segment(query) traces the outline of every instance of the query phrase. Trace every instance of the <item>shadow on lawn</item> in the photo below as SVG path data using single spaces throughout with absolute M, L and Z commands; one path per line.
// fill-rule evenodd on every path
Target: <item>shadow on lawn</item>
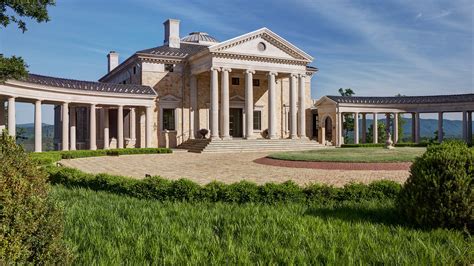
M 305 215 L 314 216 L 326 220 L 337 219 L 350 222 L 361 223 L 367 222 L 370 223 L 382 224 L 392 226 L 408 226 L 401 218 L 394 207 L 374 207 L 352 206 L 333 206 L 329 207 L 311 207 L 306 210 Z

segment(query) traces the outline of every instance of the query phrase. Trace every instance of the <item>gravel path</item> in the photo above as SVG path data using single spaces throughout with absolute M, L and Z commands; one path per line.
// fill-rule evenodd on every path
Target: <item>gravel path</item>
M 170 179 L 188 178 L 200 184 L 205 184 L 215 180 L 227 183 L 232 183 L 247 180 L 260 184 L 268 182 L 280 183 L 288 180 L 292 180 L 301 185 L 312 183 L 323 183 L 338 186 L 351 182 L 358 182 L 369 183 L 375 180 L 386 179 L 402 183 L 406 180 L 409 174 L 408 170 L 356 170 L 331 170 L 283 167 L 259 164 L 253 161 L 269 154 L 266 153 L 251 153 L 197 154 L 178 151 L 172 154 L 136 155 L 113 157 L 109 156 L 68 160 L 62 160 L 61 163 L 66 166 L 77 168 L 90 173 L 105 173 L 128 176 L 135 178 L 143 178 L 146 174 L 157 175 Z

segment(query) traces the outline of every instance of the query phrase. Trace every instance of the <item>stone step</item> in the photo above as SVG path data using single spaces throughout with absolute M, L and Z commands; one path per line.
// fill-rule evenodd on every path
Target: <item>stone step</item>
M 189 140 L 179 146 L 178 148 L 185 149 L 191 152 L 202 153 L 200 152 L 211 153 L 238 152 L 284 151 L 291 151 L 310 150 L 324 148 L 325 146 L 313 141 L 305 140 L 279 139 L 275 140 L 261 139 L 250 140 L 242 139 L 232 139 L 228 140 Z

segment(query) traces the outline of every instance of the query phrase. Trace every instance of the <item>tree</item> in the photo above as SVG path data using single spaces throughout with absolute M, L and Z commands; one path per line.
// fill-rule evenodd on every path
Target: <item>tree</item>
M 349 136 L 348 137 L 349 131 L 354 131 L 354 117 L 350 114 L 345 114 L 344 117 L 343 127 L 344 129 L 344 139 L 347 144 L 348 140 Z M 347 88 L 347 89 L 340 88 L 339 91 L 340 95 L 346 97 L 351 97 L 356 94 L 355 93 L 351 88 Z
M 24 33 L 27 29 L 24 19 L 27 18 L 34 20 L 39 23 L 49 21 L 49 17 L 47 7 L 54 5 L 54 0 L 17 1 L 11 0 L 0 0 L 0 26 L 5 28 L 12 23 L 17 24 L 18 28 Z M 17 57 L 13 56 L 9 58 L 2 55 L 0 55 L 0 82 L 3 82 L 7 79 L 18 79 L 27 76 L 27 66 L 21 57 Z
M 378 129 L 378 143 L 385 143 L 386 139 L 386 127 L 385 123 L 381 123 L 379 122 L 377 123 Z M 367 135 L 366 138 L 368 143 L 374 142 L 373 141 L 373 123 L 368 129 Z

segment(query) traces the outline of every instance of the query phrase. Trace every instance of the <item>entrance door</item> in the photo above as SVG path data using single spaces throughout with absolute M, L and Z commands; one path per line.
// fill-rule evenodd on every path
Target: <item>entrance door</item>
M 230 136 L 234 137 L 243 137 L 243 110 L 240 108 L 230 108 L 229 112 L 229 126 Z
M 332 119 L 328 116 L 325 121 L 325 137 L 326 141 L 331 141 L 332 143 Z

